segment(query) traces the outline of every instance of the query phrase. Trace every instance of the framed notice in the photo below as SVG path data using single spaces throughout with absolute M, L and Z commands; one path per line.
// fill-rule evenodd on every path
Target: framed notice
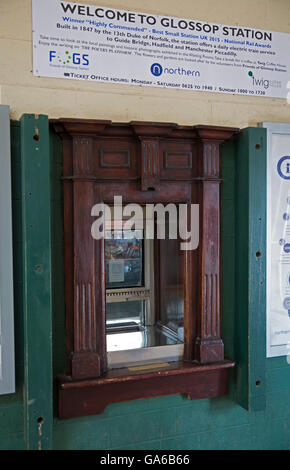
M 262 126 L 267 128 L 267 247 L 267 357 L 281 356 L 290 354 L 290 124 L 265 122 Z
M 15 392 L 15 375 L 14 352 L 14 326 L 13 279 L 12 246 L 12 219 L 11 196 L 11 166 L 10 143 L 10 127 L 9 106 L 0 105 L 0 210 L 1 221 L 0 244 L 0 395 Z

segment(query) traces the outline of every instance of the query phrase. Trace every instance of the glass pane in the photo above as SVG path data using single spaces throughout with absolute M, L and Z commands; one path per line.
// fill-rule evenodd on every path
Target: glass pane
M 135 232 L 138 237 L 130 238 L 130 232 L 119 230 L 113 230 L 111 231 L 106 231 L 105 249 L 106 267 L 106 288 L 110 289 L 132 287 L 139 287 L 143 285 L 143 234 L 141 230 Z
M 111 352 L 182 344 L 184 340 L 184 304 L 183 263 L 179 240 L 164 239 L 153 242 L 143 239 L 143 231 L 139 230 L 135 238 L 131 238 L 131 232 L 117 230 L 107 231 L 105 243 L 106 259 L 106 277 L 107 299 L 106 307 L 107 317 L 107 351 Z
M 159 260 L 160 266 L 159 270 L 160 274 L 160 320 L 161 324 L 168 328 L 177 335 L 178 338 L 183 341 L 184 337 L 184 290 L 182 253 L 179 248 L 180 243 L 179 240 L 166 239 L 164 240 L 160 240 L 160 258 Z
M 109 302 L 108 301 L 106 307 L 107 323 L 107 327 L 112 327 L 116 328 L 121 326 L 121 325 L 125 327 L 142 325 L 144 323 L 145 307 L 145 300 L 139 301 Z
M 156 326 L 140 328 L 136 331 L 124 330 L 122 332 L 114 331 L 110 331 L 107 335 L 107 352 L 118 351 L 123 351 L 142 348 L 154 347 L 180 344 L 183 342 L 178 340 L 174 337 L 168 334 L 166 334 L 160 329 Z

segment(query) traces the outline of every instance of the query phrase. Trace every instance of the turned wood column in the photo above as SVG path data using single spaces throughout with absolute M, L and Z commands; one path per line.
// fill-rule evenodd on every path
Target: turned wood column
M 76 178 L 73 182 L 73 200 L 74 242 L 73 247 L 75 259 L 74 272 L 73 299 L 74 320 L 73 331 L 73 349 L 71 357 L 73 378 L 83 378 L 100 376 L 106 369 L 105 324 L 105 291 L 103 287 L 104 283 L 104 239 L 94 240 L 91 234 L 91 227 L 94 220 L 91 215 L 91 209 L 99 200 L 95 191 L 95 184 L 91 181 L 80 181 Z
M 69 373 L 73 379 L 81 379 L 101 376 L 106 370 L 106 349 L 105 292 L 104 239 L 96 240 L 91 236 L 91 229 L 94 219 L 91 214 L 92 207 L 98 203 L 102 203 L 100 196 L 100 191 L 94 177 L 95 169 L 94 154 L 93 150 L 95 135 L 106 126 L 101 121 L 86 132 L 75 123 L 66 122 L 65 126 L 59 120 L 55 127 L 62 139 L 63 149 L 64 209 L 65 266 L 66 282 L 66 312 L 68 340 L 67 344 L 68 364 Z
M 195 185 L 195 189 L 200 207 L 199 213 L 200 235 L 200 242 L 198 254 L 199 273 L 198 294 L 196 301 L 197 313 L 197 330 L 194 349 L 195 360 L 201 363 L 224 361 L 224 346 L 221 337 L 220 271 L 221 267 L 220 238 L 220 190 L 221 144 L 232 136 L 233 132 L 215 128 L 205 128 L 199 125 L 196 129 L 199 138 L 197 155 L 198 161 L 198 173 Z

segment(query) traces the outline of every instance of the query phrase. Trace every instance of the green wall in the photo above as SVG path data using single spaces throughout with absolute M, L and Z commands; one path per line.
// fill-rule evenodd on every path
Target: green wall
M 54 410 L 52 449 L 147 449 L 290 449 L 290 370 L 285 357 L 265 360 L 266 406 L 260 411 L 249 412 L 238 404 L 237 369 L 232 372 L 229 395 L 225 397 L 192 401 L 181 395 L 142 400 L 110 405 L 106 408 L 104 414 L 77 419 L 61 421 L 56 418 L 56 402 L 54 398 Z M 22 292 L 24 287 L 22 283 L 22 249 L 21 230 L 23 214 L 21 207 L 21 158 L 25 158 L 20 150 L 20 123 L 16 122 L 12 126 L 13 201 L 14 231 L 15 309 L 17 393 L 13 395 L 0 397 L 0 449 L 26 449 L 24 427 L 24 359 L 25 351 L 24 340 Z M 236 359 L 237 335 L 248 333 L 238 331 L 235 310 L 235 261 L 236 243 L 235 238 L 236 184 L 236 153 L 235 143 L 226 145 L 223 153 L 222 230 L 223 249 L 222 253 L 223 271 L 223 288 L 222 292 L 223 312 L 223 334 L 226 356 Z M 51 176 L 51 215 L 52 277 L 53 355 L 54 377 L 64 369 L 65 344 L 64 289 L 62 223 L 61 156 L 58 138 L 52 134 L 50 142 Z

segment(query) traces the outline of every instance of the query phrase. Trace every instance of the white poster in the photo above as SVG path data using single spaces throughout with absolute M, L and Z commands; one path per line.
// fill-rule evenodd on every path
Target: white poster
M 255 29 L 248 27 L 223 25 L 191 19 L 185 19 L 131 11 L 118 10 L 108 7 L 81 4 L 57 0 L 33 0 L 33 72 L 36 76 L 61 78 L 132 85 L 147 86 L 259 96 L 286 98 L 290 67 L 290 34 Z
M 124 260 L 120 259 L 122 260 L 109 260 L 108 265 L 109 263 L 109 281 L 110 283 L 119 282 L 124 282 L 124 275 L 125 269 L 124 264 Z
M 290 124 L 264 123 L 268 130 L 267 188 L 267 357 L 290 355 Z

